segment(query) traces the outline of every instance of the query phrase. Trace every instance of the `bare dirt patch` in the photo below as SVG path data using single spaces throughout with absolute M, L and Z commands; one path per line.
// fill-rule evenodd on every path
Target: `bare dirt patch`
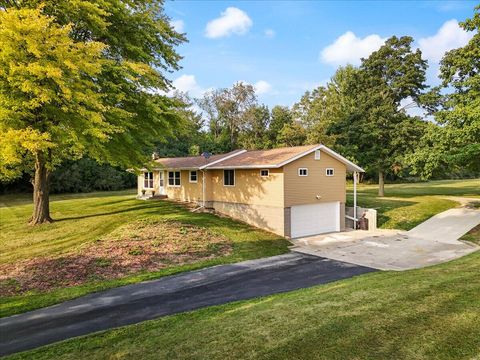
M 46 291 L 56 288 L 80 285 L 90 281 L 99 280 L 113 279 L 139 272 L 160 270 L 169 267 L 193 263 L 231 254 L 232 248 L 231 241 L 222 235 L 214 233 L 208 229 L 188 224 L 171 221 L 156 221 L 142 220 L 123 226 L 102 239 L 80 249 L 76 253 L 56 258 L 44 257 L 10 264 L 0 265 L 0 296 L 6 296 L 17 295 L 31 290 Z

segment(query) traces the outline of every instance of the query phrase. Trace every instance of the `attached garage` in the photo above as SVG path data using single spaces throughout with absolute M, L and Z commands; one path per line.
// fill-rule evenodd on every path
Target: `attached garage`
M 330 232 L 340 231 L 340 202 L 327 202 L 321 203 L 304 205 L 292 206 L 290 211 L 291 215 L 291 238 L 296 238 Z

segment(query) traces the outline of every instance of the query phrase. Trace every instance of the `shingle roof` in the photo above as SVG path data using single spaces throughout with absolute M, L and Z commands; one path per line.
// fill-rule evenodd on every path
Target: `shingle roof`
M 301 146 L 278 148 L 266 150 L 260 150 L 248 151 L 228 159 L 219 162 L 213 165 L 214 168 L 223 167 L 235 167 L 272 166 L 276 166 L 295 157 L 310 151 L 318 147 L 318 145 L 309 145 L 305 146 Z
M 236 150 L 231 152 L 223 154 L 212 155 L 207 159 L 202 156 L 179 157 L 171 158 L 160 158 L 155 160 L 155 162 L 166 168 L 178 169 L 183 168 L 199 168 L 224 158 L 236 154 L 234 153 L 244 152 L 244 150 Z
M 364 171 L 362 169 L 332 150 L 322 145 L 311 145 L 279 148 L 266 150 L 257 150 L 251 151 L 241 150 L 237 150 L 224 154 L 212 155 L 208 160 L 201 156 L 186 157 L 166 158 L 161 158 L 154 161 L 166 169 L 200 169 L 204 168 L 209 169 L 234 168 L 260 168 L 258 167 L 275 168 L 280 167 L 315 150 L 320 149 L 328 153 L 342 162 L 346 164 L 348 170 L 353 171 Z

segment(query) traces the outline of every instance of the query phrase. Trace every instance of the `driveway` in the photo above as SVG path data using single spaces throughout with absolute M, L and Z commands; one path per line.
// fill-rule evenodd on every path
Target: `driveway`
M 409 231 L 389 230 L 378 230 L 374 232 L 362 231 L 356 231 L 328 234 L 292 240 L 295 246 L 292 250 L 379 269 L 384 270 L 405 270 L 423 267 L 441 263 L 461 257 L 479 249 L 479 247 L 469 243 L 458 240 L 461 236 L 480 223 L 480 211 L 466 208 L 454 208 L 436 215 Z
M 109 290 L 89 295 L 54 306 L 6 318 L 0 319 L 0 356 L 33 348 L 69 338 L 111 328 L 139 322 L 193 309 L 303 288 L 326 283 L 374 271 L 375 269 L 299 253 L 290 253 L 284 255 L 227 265 L 222 265 Z

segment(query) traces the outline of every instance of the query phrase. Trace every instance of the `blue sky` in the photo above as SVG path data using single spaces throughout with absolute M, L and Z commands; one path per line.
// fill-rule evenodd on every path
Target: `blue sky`
M 350 63 L 357 64 L 361 56 L 367 56 L 381 45 L 385 39 L 393 35 L 411 35 L 415 40 L 415 45 L 421 48 L 431 67 L 428 73 L 429 85 L 437 84 L 438 61 L 446 50 L 464 45 L 472 36 L 459 28 L 457 22 L 471 16 L 476 1 L 459 1 L 291 1 L 168 1 L 165 6 L 167 14 L 176 28 L 186 34 L 189 42 L 180 46 L 178 51 L 185 58 L 181 61 L 182 69 L 170 75 L 177 89 L 188 92 L 193 96 L 199 96 L 208 89 L 231 86 L 235 81 L 243 81 L 256 85 L 259 100 L 272 107 L 277 104 L 290 106 L 298 100 L 304 92 L 328 81 L 339 65 Z

